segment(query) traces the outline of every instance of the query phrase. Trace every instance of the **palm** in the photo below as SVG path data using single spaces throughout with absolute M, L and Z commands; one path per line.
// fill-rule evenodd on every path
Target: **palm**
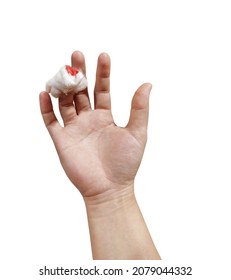
M 116 184 L 118 186 L 126 184 L 127 185 L 132 183 L 139 166 L 142 156 L 145 143 L 140 143 L 127 129 L 118 127 L 114 123 L 110 111 L 98 110 L 86 112 L 75 119 L 71 124 L 66 126 L 60 138 L 62 140 L 57 144 L 57 148 L 63 168 L 74 185 L 78 187 L 81 193 L 85 196 L 93 195 L 101 193 Z
M 53 111 L 50 96 L 46 93 L 41 94 L 40 104 L 42 113 L 44 120 L 53 140 L 60 158 L 63 167 L 68 177 L 84 196 L 93 196 L 108 190 L 113 187 L 121 188 L 132 184 L 141 161 L 145 146 L 148 110 L 148 98 L 143 85 L 134 95 L 130 119 L 126 128 L 117 127 L 114 122 L 111 114 L 110 105 L 109 83 L 110 65 L 109 57 L 104 55 L 99 57 L 97 69 L 95 89 L 95 110 L 91 109 L 87 90 L 75 96 L 64 97 L 59 99 L 60 112 L 64 122 L 64 127 L 61 127 L 56 118 Z M 73 67 L 85 69 L 84 57 L 81 53 L 77 52 L 72 55 L 72 61 Z

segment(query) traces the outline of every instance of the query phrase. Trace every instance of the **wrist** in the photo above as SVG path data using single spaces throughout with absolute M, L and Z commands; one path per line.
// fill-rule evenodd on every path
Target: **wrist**
M 129 208 L 136 203 L 136 201 L 134 191 L 134 186 L 133 184 L 119 189 L 117 188 L 112 188 L 100 194 L 93 196 L 88 197 L 84 197 L 84 200 L 88 214 L 88 216 L 93 217 L 91 218 L 104 217 L 109 216 L 121 210 Z

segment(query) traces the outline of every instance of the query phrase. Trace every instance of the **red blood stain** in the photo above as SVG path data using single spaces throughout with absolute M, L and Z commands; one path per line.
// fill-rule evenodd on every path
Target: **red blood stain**
M 77 70 L 70 66 L 66 65 L 66 69 L 69 74 L 73 76 L 77 75 L 78 74 L 78 70 Z

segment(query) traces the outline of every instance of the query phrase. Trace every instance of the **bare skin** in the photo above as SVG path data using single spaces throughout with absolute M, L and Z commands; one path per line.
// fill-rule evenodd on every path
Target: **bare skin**
M 60 125 L 53 111 L 51 99 L 48 93 L 44 92 L 40 93 L 40 108 L 46 126 L 54 143 L 62 165 L 67 175 L 83 196 L 86 205 L 91 239 L 93 259 L 161 259 L 153 243 L 135 198 L 134 191 L 134 180 L 142 159 L 147 139 L 148 111 L 149 95 L 151 88 L 151 84 L 143 84 L 135 93 L 132 101 L 130 117 L 127 126 L 123 128 L 115 125 L 111 112 L 110 91 L 110 58 L 105 52 L 98 57 L 94 95 L 94 109 L 91 108 L 87 89 L 77 95 L 59 98 L 59 107 L 64 126 Z M 71 58 L 73 67 L 86 73 L 85 59 L 82 53 L 77 51 L 73 53 Z

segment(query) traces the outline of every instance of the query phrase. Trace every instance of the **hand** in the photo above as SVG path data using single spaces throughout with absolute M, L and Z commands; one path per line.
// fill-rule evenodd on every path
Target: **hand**
M 79 190 L 84 197 L 92 197 L 112 190 L 114 191 L 132 188 L 136 174 L 142 159 L 147 137 L 148 111 L 149 95 L 151 88 L 151 84 L 143 84 L 135 93 L 132 101 L 130 117 L 127 126 L 123 128 L 115 125 L 111 112 L 110 93 L 110 57 L 103 52 L 98 59 L 96 74 L 96 79 L 94 93 L 94 111 L 91 107 L 87 89 L 74 96 L 67 96 L 59 99 L 59 109 L 63 120 L 64 126 L 60 125 L 53 111 L 51 99 L 48 93 L 44 92 L 40 93 L 40 106 L 42 115 L 46 126 L 54 143 L 62 165 L 67 175 L 71 181 Z M 84 55 L 80 52 L 74 52 L 72 55 L 72 66 L 86 72 Z

